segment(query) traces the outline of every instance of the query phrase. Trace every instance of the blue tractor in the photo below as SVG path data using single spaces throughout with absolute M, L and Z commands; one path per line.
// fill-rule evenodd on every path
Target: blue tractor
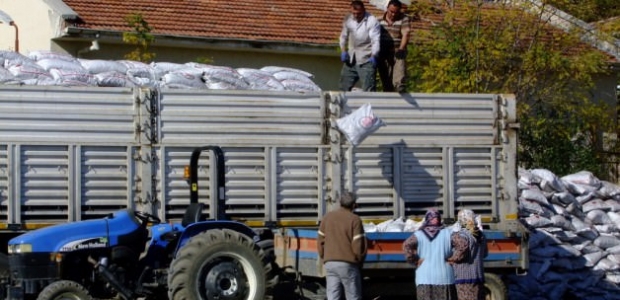
M 164 224 L 155 216 L 141 211 L 121 210 L 102 219 L 83 221 L 47 227 L 26 233 L 10 240 L 8 245 L 10 278 L 3 289 L 8 299 L 34 299 L 41 300 L 64 299 L 125 299 L 252 300 L 271 299 L 280 271 L 275 263 L 272 235 L 270 229 L 259 232 L 239 222 L 226 220 L 224 203 L 225 195 L 224 153 L 219 146 L 208 146 L 195 149 L 192 153 L 188 172 L 190 191 L 190 203 L 180 224 Z M 205 221 L 202 214 L 204 204 L 198 202 L 198 178 L 197 171 L 199 156 L 206 150 L 211 151 L 216 160 L 217 218 Z

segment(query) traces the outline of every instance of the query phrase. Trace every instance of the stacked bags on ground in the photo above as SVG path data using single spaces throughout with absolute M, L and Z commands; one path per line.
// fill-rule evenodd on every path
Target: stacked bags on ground
M 519 191 L 519 213 L 521 221 L 529 228 L 530 265 L 526 275 L 508 275 L 510 299 L 620 299 L 620 289 L 617 285 L 620 281 L 620 187 L 612 183 L 600 180 L 587 170 L 559 178 L 549 170 L 544 169 L 520 170 L 518 183 Z

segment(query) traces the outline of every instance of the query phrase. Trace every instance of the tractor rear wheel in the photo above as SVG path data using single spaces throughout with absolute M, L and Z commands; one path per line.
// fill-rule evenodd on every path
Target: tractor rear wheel
M 254 300 L 271 299 L 276 280 L 270 277 L 274 275 L 271 259 L 267 257 L 267 253 L 248 236 L 237 231 L 226 229 L 212 229 L 192 237 L 178 252 L 170 267 L 168 279 L 168 297 L 172 300 Z
M 89 295 L 88 289 L 87 291 L 83 286 L 76 282 L 67 280 L 63 280 L 54 282 L 43 289 L 37 298 L 37 300 L 90 300 L 94 299 Z

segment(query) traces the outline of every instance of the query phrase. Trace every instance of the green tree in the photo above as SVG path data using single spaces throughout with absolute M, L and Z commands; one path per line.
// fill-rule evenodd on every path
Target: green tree
M 620 16 L 620 6 L 617 0 L 546 0 L 545 3 L 549 4 L 574 16 L 586 22 L 591 22 L 603 20 L 609 18 Z
M 132 28 L 132 32 L 123 32 L 123 42 L 131 45 L 135 45 L 137 47 L 132 51 L 124 56 L 126 59 L 144 62 L 150 62 L 155 58 L 156 54 L 149 51 L 149 46 L 154 42 L 155 38 L 151 33 L 152 29 L 141 13 L 133 13 L 125 17 L 125 22 Z
M 601 176 L 605 173 L 601 166 L 603 161 L 601 132 L 615 132 L 615 125 L 609 114 L 609 108 L 602 102 L 590 99 L 594 83 L 594 76 L 606 72 L 606 57 L 600 52 L 582 43 L 578 31 L 567 33 L 552 26 L 545 17 L 526 7 L 514 7 L 506 4 L 464 0 L 453 0 L 450 5 L 438 6 L 417 4 L 414 11 L 423 19 L 430 20 L 435 26 L 428 32 L 420 31 L 416 37 L 417 44 L 411 46 L 408 71 L 411 76 L 409 90 L 423 92 L 488 93 L 514 93 L 518 101 L 518 114 L 521 124 L 519 148 L 519 161 L 524 168 L 547 168 L 560 175 L 587 169 Z

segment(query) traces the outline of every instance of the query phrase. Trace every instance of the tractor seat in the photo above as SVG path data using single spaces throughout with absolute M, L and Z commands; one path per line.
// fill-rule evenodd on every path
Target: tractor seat
M 189 225 L 197 222 L 204 221 L 202 214 L 202 211 L 204 207 L 204 203 L 191 203 L 187 208 L 184 215 L 181 223 L 183 227 L 187 227 Z

